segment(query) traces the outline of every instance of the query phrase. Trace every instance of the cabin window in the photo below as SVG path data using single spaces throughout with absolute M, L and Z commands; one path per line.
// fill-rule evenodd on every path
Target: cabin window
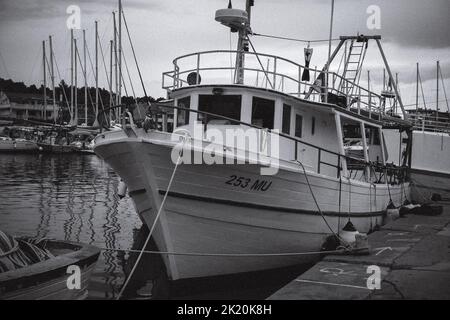
M 186 110 L 182 110 L 178 109 L 177 112 L 177 127 L 189 124 L 189 116 L 190 112 Z M 187 97 L 179 99 L 178 100 L 177 106 L 180 107 L 189 109 L 190 107 L 190 96 L 187 96 Z
M 302 136 L 302 125 L 303 117 L 301 115 L 297 114 L 296 116 L 295 127 L 295 136 L 301 138 Z
M 315 133 L 315 119 L 316 121 L 315 117 L 312 117 L 311 130 L 311 135 L 314 135 Z
M 252 108 L 252 124 L 258 126 L 270 129 L 273 129 L 274 119 L 275 101 L 261 98 L 257 97 L 253 97 Z
M 290 129 L 291 111 L 291 106 L 286 104 L 284 104 L 283 107 L 282 127 L 282 132 L 286 134 L 290 134 Z
M 207 114 L 198 113 L 197 119 L 205 123 L 228 124 L 232 124 L 231 120 L 227 120 L 220 117 L 221 116 L 237 120 L 240 120 L 241 108 L 241 95 L 199 95 L 199 101 L 198 110 L 218 115 L 219 116 L 205 115 Z

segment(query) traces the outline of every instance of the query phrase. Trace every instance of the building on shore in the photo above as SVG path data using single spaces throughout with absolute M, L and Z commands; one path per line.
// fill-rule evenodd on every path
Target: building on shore
M 21 93 L 0 91 L 0 118 L 5 119 L 31 120 L 42 121 L 53 119 L 54 113 L 53 102 L 49 96 L 47 98 L 47 108 L 44 107 L 44 99 L 42 94 L 26 93 Z M 55 111 L 58 112 L 58 106 Z

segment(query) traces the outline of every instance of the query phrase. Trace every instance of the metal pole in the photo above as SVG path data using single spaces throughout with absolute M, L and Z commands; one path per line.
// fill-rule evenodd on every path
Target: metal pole
M 330 62 L 331 54 L 331 43 L 333 26 L 334 10 L 334 0 L 332 0 L 331 7 L 331 11 L 330 30 L 329 34 L 328 53 L 328 61 L 327 65 L 325 81 L 326 81 L 325 96 L 325 103 L 329 102 L 328 101 L 328 85 L 329 81 L 328 76 Z
M 115 12 L 113 12 L 113 27 L 114 33 L 113 37 L 114 45 L 114 64 L 115 84 L 115 91 L 114 89 L 115 97 L 115 103 L 117 106 L 118 102 L 118 98 L 117 96 L 118 90 L 118 78 L 117 59 L 117 29 L 116 25 Z
M 437 61 L 436 76 L 436 83 L 437 87 L 436 92 L 436 121 L 438 121 L 439 103 L 439 67 L 440 69 L 439 61 Z
M 119 49 L 118 58 L 118 63 L 119 75 L 118 79 L 119 79 L 118 100 L 118 104 L 121 104 L 121 99 L 122 79 L 122 53 L 121 55 L 122 47 L 122 36 L 121 32 L 122 20 L 122 4 L 121 0 L 118 0 L 119 4 L 119 19 L 118 40 L 118 51 Z
M 98 126 L 98 109 L 99 99 L 98 78 L 98 23 L 99 22 L 95 21 L 95 91 L 95 108 L 94 121 L 93 126 Z
M 53 37 L 49 36 L 50 59 L 51 75 L 52 92 L 53 104 L 53 118 L 55 124 L 56 122 L 56 100 L 55 83 L 54 68 L 53 57 L 53 53 L 52 38 Z
M 86 50 L 86 45 L 85 30 L 83 30 L 83 48 L 84 68 L 84 90 L 84 109 L 85 123 L 86 127 L 88 123 L 87 118 L 87 102 L 88 104 L 87 95 L 87 74 L 86 70 L 87 70 Z
M 110 79 L 109 84 L 110 102 L 110 108 L 114 105 L 113 98 L 112 84 L 113 76 L 113 40 L 110 40 Z M 109 121 L 111 125 L 112 115 L 112 109 L 110 109 L 109 112 Z
M 397 96 L 399 104 L 401 108 L 403 114 L 404 120 L 408 120 L 408 116 L 404 108 L 404 106 L 396 85 L 393 80 L 393 77 L 388 63 L 383 50 L 379 39 L 375 39 L 382 57 L 390 79 L 393 84 L 396 96 Z
M 43 53 L 43 88 L 44 108 L 43 119 L 46 120 L 47 105 L 46 86 L 47 86 L 46 79 L 46 56 L 45 41 L 42 41 Z
M 396 76 L 395 83 L 398 89 L 398 73 L 396 73 Z M 395 104 L 395 114 L 397 114 L 397 101 Z
M 71 75 L 70 94 L 70 100 L 71 98 L 70 105 L 70 111 L 69 109 L 70 115 L 70 124 L 73 124 L 74 117 L 73 98 L 73 83 L 74 77 L 73 73 L 74 55 L 74 48 L 73 46 L 74 42 L 74 38 L 73 29 L 71 29 Z
M 416 63 L 416 116 L 417 118 L 418 107 L 419 91 L 419 63 Z
M 74 109 L 75 107 L 74 114 L 74 125 L 77 126 L 78 126 L 78 103 L 77 98 L 78 94 L 77 81 L 77 61 L 78 51 L 77 46 L 76 39 L 74 39 L 74 85 L 74 95 L 75 93 L 74 100 Z

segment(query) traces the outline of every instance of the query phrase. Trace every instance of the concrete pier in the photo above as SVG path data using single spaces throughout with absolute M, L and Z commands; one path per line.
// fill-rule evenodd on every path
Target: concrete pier
M 442 214 L 437 216 L 426 216 L 409 214 L 387 224 L 368 236 L 370 248 L 370 255 L 328 255 L 313 267 L 267 298 L 271 300 L 362 299 L 450 299 L 450 202 L 437 202 L 436 205 L 442 205 L 444 209 Z M 373 266 L 379 267 L 381 278 L 379 289 L 373 289 Z

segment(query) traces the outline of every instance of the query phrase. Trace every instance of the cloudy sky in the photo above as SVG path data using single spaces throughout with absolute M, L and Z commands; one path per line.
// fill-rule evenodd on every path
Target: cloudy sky
M 382 34 L 385 51 L 393 72 L 399 72 L 400 88 L 405 105 L 415 103 L 415 63 L 420 63 L 427 105 L 434 108 L 436 104 L 436 61 L 440 60 L 446 90 L 450 95 L 450 34 L 448 24 L 450 13 L 450 0 L 335 0 L 334 38 L 340 35 L 369 34 Z M 56 75 L 57 81 L 62 77 L 70 83 L 70 32 L 66 26 L 67 15 L 66 10 L 72 4 L 81 8 L 81 28 L 86 30 L 89 52 L 94 55 L 94 20 L 99 21 L 99 32 L 107 69 L 109 65 L 108 45 L 112 35 L 112 11 L 117 10 L 117 0 L 0 0 L 0 77 L 36 84 L 42 84 L 42 41 L 52 35 L 54 39 L 54 51 L 60 75 Z M 213 20 L 215 10 L 226 7 L 229 0 L 123 0 L 124 10 L 148 93 L 154 97 L 165 96 L 165 92 L 161 89 L 161 73 L 172 68 L 172 59 L 183 54 L 198 51 L 230 48 L 230 31 Z M 252 12 L 252 27 L 254 32 L 303 39 L 324 39 L 328 37 L 331 0 L 256 0 Z M 282 56 L 303 64 L 303 43 L 256 37 L 251 39 L 258 51 Z M 366 58 L 366 66 L 371 72 L 374 83 L 382 77 L 382 63 L 375 47 Z M 124 35 L 124 51 L 129 67 L 134 88 L 138 95 L 143 95 L 132 56 L 130 47 Z M 322 68 L 328 51 L 326 43 L 313 44 L 314 52 L 310 65 Z M 376 4 L 380 9 L 381 29 L 369 30 L 366 23 L 369 16 L 366 8 Z M 100 62 L 100 85 L 107 87 L 104 65 Z M 232 0 L 234 8 L 243 8 L 246 0 Z M 236 42 L 236 34 L 231 34 L 231 43 L 234 50 Z M 82 32 L 78 30 L 74 33 L 81 44 Z M 88 71 L 90 85 L 94 85 L 92 71 Z M 440 109 L 447 110 L 446 101 L 440 101 Z M 440 100 L 444 99 L 441 83 Z

